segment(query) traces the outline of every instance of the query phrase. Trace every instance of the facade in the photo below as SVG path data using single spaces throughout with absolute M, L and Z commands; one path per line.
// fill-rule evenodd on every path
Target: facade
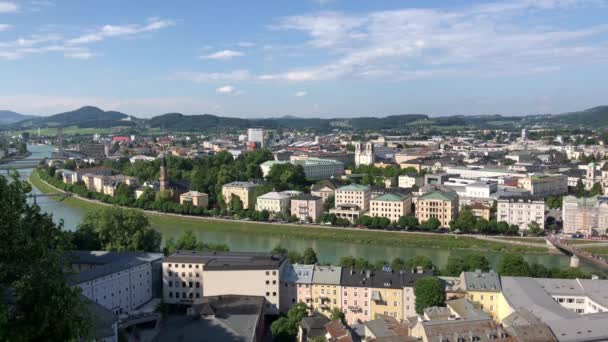
M 208 195 L 205 193 L 200 192 L 196 191 L 189 191 L 189 192 L 181 194 L 180 197 L 180 204 L 184 205 L 185 204 L 190 204 L 196 207 L 207 208 L 208 206 Z
M 315 196 L 321 197 L 324 203 L 330 196 L 334 196 L 335 191 L 338 187 L 342 185 L 342 182 L 334 179 L 327 180 L 323 180 L 311 186 L 311 194 Z
M 249 128 L 247 132 L 247 140 L 249 143 L 253 143 L 261 148 L 265 148 L 265 130 L 262 128 Z
M 509 198 L 499 198 L 497 202 L 497 221 L 502 221 L 506 222 L 510 225 L 514 224 L 519 226 L 520 230 L 527 230 L 530 223 L 537 222 L 540 228 L 544 230 L 545 224 L 545 204 L 544 200 L 527 197 L 511 197 Z
M 501 285 L 500 278 L 495 272 L 486 272 L 476 271 L 474 272 L 462 272 L 460 276 L 460 290 L 464 291 L 466 299 L 473 303 L 476 308 L 484 311 L 487 313 L 494 319 L 498 318 L 499 312 L 498 308 L 500 301 L 500 297 L 502 289 Z
M 469 205 L 468 206 L 468 207 L 476 217 L 479 217 L 484 219 L 490 221 L 491 217 L 491 207 L 484 203 L 476 202 Z
M 370 187 L 356 184 L 339 187 L 335 192 L 335 208 L 330 210 L 330 213 L 332 213 L 339 217 L 347 219 L 352 222 L 369 210 L 369 206 L 371 195 Z
M 422 186 L 424 184 L 424 180 L 423 176 L 415 174 L 413 175 L 402 175 L 398 177 L 398 187 L 403 188 L 411 188 L 415 186 L 418 187 Z
M 314 269 L 315 269 L 314 265 L 303 265 L 295 264 L 293 266 L 295 273 L 297 276 L 295 282 L 297 289 L 297 293 L 296 297 L 298 303 L 305 303 L 309 309 L 312 309 L 313 305 L 312 289 Z
M 273 160 L 268 160 L 270 161 L 266 161 L 259 165 L 262 172 L 263 177 L 267 177 L 270 172 L 271 168 L 275 165 L 280 164 L 285 164 L 289 163 L 287 161 Z
M 608 225 L 608 197 L 604 196 L 596 196 L 588 198 L 577 198 L 573 196 L 567 196 L 563 198 L 562 210 L 563 228 L 564 233 L 571 234 L 581 232 L 590 235 L 594 233 L 604 234 Z
M 375 162 L 374 145 L 369 142 L 365 144 L 358 142 L 355 145 L 355 166 L 364 165 L 373 165 Z
M 157 253 L 107 252 L 103 251 L 72 251 L 67 254 L 71 268 L 79 273 L 70 279 L 71 285 L 80 287 L 83 295 L 98 304 L 118 315 L 128 313 L 148 302 L 155 296 L 154 284 L 159 281 L 160 264 L 163 254 Z
M 323 266 L 315 265 L 312 278 L 312 300 L 313 310 L 317 311 L 324 315 L 329 317 L 333 309 L 336 308 L 341 309 L 341 284 L 340 286 L 342 268 L 338 266 Z
M 225 203 L 229 204 L 234 196 L 238 197 L 242 201 L 243 209 L 249 209 L 253 204 L 253 192 L 257 186 L 257 184 L 249 182 L 234 182 L 223 185 L 222 189 L 222 193 Z
M 188 251 L 177 251 L 163 260 L 162 268 L 163 272 L 163 302 L 170 304 L 193 305 L 201 302 L 203 297 L 229 295 L 260 296 L 266 299 L 265 311 L 270 314 L 279 312 L 280 290 L 281 275 L 287 263 L 284 258 L 264 253 L 210 252 Z
M 330 159 L 312 158 L 307 158 L 305 159 L 299 159 L 291 161 L 293 164 L 302 166 L 305 175 L 308 180 L 318 180 L 332 178 L 341 176 L 344 172 L 344 164 L 339 161 Z
M 430 218 L 435 217 L 440 221 L 442 227 L 449 227 L 449 222 L 457 218 L 459 206 L 459 197 L 455 192 L 447 191 L 432 191 L 419 196 L 416 205 L 416 216 L 421 223 L 428 221 Z
M 342 295 L 342 302 L 341 307 L 348 324 L 355 324 L 368 321 L 372 319 L 370 310 L 371 306 L 371 293 L 370 289 L 371 283 L 371 272 L 364 270 L 360 270 L 352 268 L 343 268 L 341 277 Z
M 568 193 L 568 177 L 560 174 L 555 175 L 536 175 L 519 179 L 518 186 L 527 190 L 529 190 L 532 196 L 541 197 L 546 197 L 552 195 L 562 195 Z
M 316 196 L 308 194 L 303 194 L 291 198 L 291 215 L 296 217 L 302 222 L 309 222 L 316 223 L 322 215 L 323 209 L 323 205 L 321 197 Z
M 278 213 L 285 214 L 289 213 L 290 209 L 290 205 L 291 197 L 287 194 L 282 193 L 278 192 L 270 192 L 257 197 L 256 204 L 256 211 L 263 211 L 265 210 L 271 213 Z
M 398 221 L 400 217 L 409 215 L 411 213 L 412 195 L 411 194 L 404 195 L 393 193 L 387 193 L 370 200 L 370 207 L 369 216 L 376 217 L 382 217 L 387 218 L 392 222 Z

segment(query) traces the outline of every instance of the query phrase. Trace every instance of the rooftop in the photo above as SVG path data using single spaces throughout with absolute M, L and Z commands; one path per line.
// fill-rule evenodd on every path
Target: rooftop
M 420 200 L 436 200 L 447 201 L 451 201 L 457 198 L 458 198 L 458 196 L 456 192 L 450 191 L 432 191 L 422 195 L 417 199 Z
M 462 285 L 466 291 L 478 291 L 497 292 L 501 292 L 501 286 L 500 277 L 494 272 L 486 272 L 477 271 L 473 272 L 465 272 L 460 276 L 463 280 Z
M 67 257 L 71 260 L 70 262 L 74 264 L 89 264 L 97 266 L 85 270 L 71 277 L 70 282 L 74 284 L 78 284 L 93 280 L 108 275 L 135 267 L 145 263 L 148 263 L 162 259 L 163 253 L 144 253 L 122 252 L 109 252 L 87 251 L 72 251 L 66 253 Z
M 312 282 L 316 284 L 336 285 L 340 285 L 342 267 L 338 266 L 323 266 L 315 265 L 314 267 L 313 278 Z
M 369 191 L 370 189 L 368 186 L 356 184 L 353 184 L 349 185 L 343 186 L 337 189 L 337 190 L 342 191 Z
M 223 187 L 233 187 L 248 188 L 252 188 L 257 186 L 259 184 L 257 184 L 250 182 L 237 181 L 235 182 L 228 183 L 223 185 Z
M 285 260 L 285 258 L 280 256 L 264 253 L 232 252 L 219 252 L 201 251 L 179 250 L 164 259 L 162 263 L 195 263 L 204 264 L 204 270 L 255 270 L 278 269 Z
M 396 202 L 400 202 L 404 201 L 407 197 L 406 196 L 394 193 L 387 193 L 373 199 L 372 201 L 383 201 Z

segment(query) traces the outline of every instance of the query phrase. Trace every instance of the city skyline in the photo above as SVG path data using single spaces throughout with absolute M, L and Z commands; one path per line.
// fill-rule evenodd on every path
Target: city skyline
M 275 117 L 289 115 L 304 117 L 350 117 L 421 113 L 436 116 L 459 114 L 493 114 L 520 115 L 574 111 L 605 104 L 606 92 L 602 87 L 602 75 L 606 75 L 608 26 L 603 19 L 608 11 L 607 1 L 587 0 L 505 1 L 501 2 L 457 1 L 446 5 L 433 1 L 367 3 L 335 0 L 292 2 L 237 3 L 231 7 L 215 2 L 182 2 L 178 6 L 157 1 L 143 8 L 140 4 L 109 1 L 102 7 L 74 1 L 0 1 L 0 73 L 4 75 L 0 88 L 0 108 L 27 114 L 48 115 L 92 105 L 145 118 L 170 112 L 240 117 Z

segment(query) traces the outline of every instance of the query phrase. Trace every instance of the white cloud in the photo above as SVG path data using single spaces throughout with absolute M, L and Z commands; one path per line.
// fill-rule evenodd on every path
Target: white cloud
M 233 58 L 238 57 L 244 56 L 244 53 L 239 51 L 231 50 L 223 50 L 211 54 L 200 56 L 201 59 L 223 60 L 228 60 Z
M 96 55 L 91 52 L 87 51 L 67 51 L 63 54 L 66 58 L 77 59 L 87 60 L 92 58 Z
M 589 60 L 603 60 L 608 53 L 608 25 L 588 25 L 571 29 L 567 23 L 556 22 L 550 28 L 541 20 L 534 22 L 540 12 L 566 11 L 574 7 L 603 6 L 607 1 L 599 0 L 511 0 L 453 9 L 410 8 L 351 15 L 335 12 L 322 12 L 283 18 L 271 29 L 303 32 L 309 37 L 301 49 L 315 48 L 331 60 L 327 63 L 294 68 L 278 73 L 259 76 L 260 80 L 317 81 L 344 77 L 404 79 L 456 74 L 460 71 L 483 75 L 487 73 L 534 73 L 542 67 L 557 68 L 564 65 L 580 63 L 580 57 Z
M 191 81 L 197 83 L 220 82 L 232 82 L 243 81 L 247 80 L 252 79 L 251 73 L 247 70 L 233 70 L 235 71 L 224 73 L 208 73 L 196 72 L 182 71 L 174 73 L 169 79 L 176 80 L 186 80 Z
M 11 28 L 12 26 L 8 24 L 0 24 L 0 32 L 3 31 L 5 31 Z
M 96 30 L 92 33 L 87 34 L 65 41 L 69 45 L 74 45 L 87 44 L 102 41 L 111 37 L 116 37 L 133 36 L 144 33 L 155 31 L 169 27 L 174 26 L 174 22 L 170 20 L 164 20 L 157 18 L 150 18 L 147 24 L 143 25 L 136 24 L 120 25 L 105 25 Z
M 19 11 L 19 6 L 16 4 L 18 3 L 10 2 L 0 1 L 0 13 L 8 13 L 15 12 Z
M 224 86 L 219 87 L 216 89 L 216 93 L 221 94 L 226 94 L 237 95 L 243 93 L 235 87 L 231 85 L 226 85 Z
M 306 91 L 299 91 L 295 93 L 295 96 L 298 97 L 303 97 L 308 95 L 308 92 Z

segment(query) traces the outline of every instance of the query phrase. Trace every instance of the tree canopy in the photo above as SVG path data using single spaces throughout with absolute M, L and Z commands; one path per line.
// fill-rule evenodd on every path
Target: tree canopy
M 423 314 L 424 309 L 435 306 L 445 306 L 446 295 L 443 283 L 439 278 L 429 276 L 417 280 L 415 284 L 414 291 L 416 297 L 415 302 L 415 306 L 417 314 Z

